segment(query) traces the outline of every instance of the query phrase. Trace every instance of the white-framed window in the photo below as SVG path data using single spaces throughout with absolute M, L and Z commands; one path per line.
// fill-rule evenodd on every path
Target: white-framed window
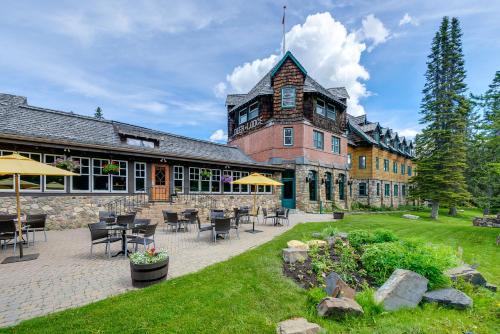
M 3 192 L 7 192 L 14 191 L 14 176 L 12 175 L 0 175 L 0 191 Z M 14 152 L 8 151 L 0 151 L 0 156 L 6 155 L 10 155 Z
M 71 192 L 90 192 L 91 188 L 90 175 L 90 158 L 78 157 L 71 157 L 71 159 L 78 163 L 79 167 L 78 170 L 74 171 L 75 173 L 80 174 L 77 176 L 71 176 Z
M 119 167 L 119 171 L 115 174 L 111 174 L 111 181 L 112 187 L 111 191 L 114 192 L 127 192 L 128 188 L 127 176 L 128 174 L 128 166 L 127 161 L 113 160 L 112 162 L 117 164 Z
M 239 123 L 240 125 L 248 121 L 248 109 L 246 108 L 242 110 L 240 110 L 239 115 Z
M 240 185 L 240 193 L 248 193 L 249 191 L 250 190 L 248 185 Z M 250 174 L 247 172 L 241 172 L 241 176 L 242 178 L 247 176 Z
M 223 182 L 223 192 L 226 193 L 231 193 L 232 191 L 232 186 L 231 182 Z M 223 176 L 224 176 L 226 180 L 229 180 L 231 177 L 232 179 L 232 171 L 228 170 L 224 170 L 223 172 Z
M 326 116 L 326 109 L 325 102 L 323 100 L 317 99 L 316 106 L 316 110 L 315 108 L 316 113 L 322 116 Z
M 260 194 L 272 194 L 272 186 L 265 186 L 260 185 L 258 188 L 257 193 Z M 261 174 L 269 178 L 272 178 L 272 174 L 267 173 L 263 173 Z
M 321 132 L 314 130 L 313 131 L 313 144 L 314 148 L 322 150 L 324 149 L 324 134 Z
M 31 176 L 23 175 L 25 176 L 20 176 L 20 191 L 33 191 L 40 192 L 41 190 L 41 176 Z M 20 155 L 24 156 L 36 161 L 41 162 L 42 162 L 41 158 L 41 154 L 37 153 L 23 152 L 19 152 Z
M 294 142 L 294 129 L 291 127 L 285 127 L 283 130 L 283 145 L 286 146 L 293 146 Z
M 328 104 L 327 105 L 326 114 L 327 118 L 332 119 L 330 120 L 335 120 L 336 118 L 336 110 L 334 105 Z
M 294 87 L 282 87 L 281 92 L 281 104 L 282 108 L 292 108 L 296 106 L 296 88 Z
M 232 193 L 240 193 L 241 191 L 241 185 L 236 184 L 232 184 Z M 233 181 L 235 181 L 241 178 L 241 172 L 239 171 L 232 171 Z
M 211 181 L 211 186 L 210 191 L 213 193 L 220 193 L 221 191 L 221 184 L 220 186 L 221 180 L 221 171 L 219 170 L 212 170 Z
M 109 175 L 103 171 L 104 167 L 111 162 L 107 159 L 102 159 L 92 158 L 92 190 L 95 192 L 110 192 L 109 178 L 110 180 Z
M 134 192 L 145 192 L 146 190 L 146 178 L 147 172 L 146 163 L 142 162 L 135 162 L 134 165 Z
M 194 167 L 190 167 L 189 170 L 190 192 L 215 193 L 220 193 L 221 172 L 220 170 L 200 168 Z
M 336 137 L 337 136 L 332 136 L 332 152 L 338 154 L 340 154 L 340 138 Z
M 184 191 L 184 167 L 182 166 L 174 166 L 173 177 L 174 189 L 175 193 L 182 194 Z
M 49 192 L 65 192 L 66 189 L 65 176 L 44 176 L 44 191 Z M 44 156 L 44 163 L 56 166 L 55 165 L 58 160 L 63 160 L 66 158 L 62 155 L 58 155 L 46 154 Z
M 255 102 L 255 103 L 249 106 L 248 119 L 249 120 L 251 120 L 258 117 L 259 115 L 259 107 L 258 102 Z

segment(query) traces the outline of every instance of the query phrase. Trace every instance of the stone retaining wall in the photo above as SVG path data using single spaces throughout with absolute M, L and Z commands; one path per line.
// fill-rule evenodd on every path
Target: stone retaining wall
M 475 217 L 473 220 L 473 226 L 484 227 L 493 227 L 500 228 L 500 218 L 498 215 L 495 219 L 495 217 Z

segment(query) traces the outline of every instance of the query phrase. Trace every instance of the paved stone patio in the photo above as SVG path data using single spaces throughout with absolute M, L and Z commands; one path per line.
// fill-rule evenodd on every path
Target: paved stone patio
M 65 309 L 83 305 L 133 289 L 131 285 L 130 272 L 128 259 L 122 256 L 108 259 L 104 252 L 104 245 L 94 246 L 94 255 L 90 257 L 90 234 L 88 229 L 73 229 L 69 230 L 47 232 L 49 242 L 43 242 L 43 234 L 38 233 L 36 246 L 30 246 L 25 253 L 40 253 L 39 259 L 33 261 L 10 264 L 0 264 L 1 299 L 0 306 L 0 327 L 12 325 L 23 320 Z M 170 255 L 169 279 L 200 270 L 207 266 L 227 259 L 268 241 L 299 223 L 306 222 L 331 221 L 331 215 L 307 214 L 290 214 L 290 226 L 256 225 L 256 229 L 262 230 L 262 233 L 254 234 L 243 232 L 252 226 L 244 224 L 240 230 L 240 240 L 233 232 L 231 241 L 223 240 L 214 245 L 209 240 L 209 232 L 202 233 L 200 241 L 196 241 L 197 229 L 193 227 L 189 232 L 164 232 L 162 226 L 158 228 L 156 235 L 156 248 L 166 248 Z M 0 263 L 5 257 L 14 255 L 11 246 L 5 251 L 0 251 Z M 112 253 L 119 251 L 121 243 L 114 243 L 112 247 Z

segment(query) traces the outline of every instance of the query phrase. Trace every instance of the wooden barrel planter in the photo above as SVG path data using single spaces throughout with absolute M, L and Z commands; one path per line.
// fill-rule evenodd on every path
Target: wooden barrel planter
M 333 212 L 333 218 L 336 219 L 343 219 L 344 217 L 344 212 Z
M 169 260 L 168 256 L 165 260 L 152 264 L 145 264 L 139 265 L 130 263 L 132 283 L 133 287 L 145 287 L 153 284 L 158 283 L 166 279 L 168 272 Z

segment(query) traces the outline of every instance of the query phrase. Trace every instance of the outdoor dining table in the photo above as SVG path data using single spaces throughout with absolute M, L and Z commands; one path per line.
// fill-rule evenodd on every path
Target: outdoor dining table
M 127 241 L 126 231 L 132 229 L 136 226 L 134 225 L 108 225 L 106 226 L 98 227 L 96 228 L 100 230 L 115 231 L 121 231 L 122 237 L 122 248 L 119 252 L 112 256 L 112 257 L 116 257 L 120 255 L 128 256 Z

